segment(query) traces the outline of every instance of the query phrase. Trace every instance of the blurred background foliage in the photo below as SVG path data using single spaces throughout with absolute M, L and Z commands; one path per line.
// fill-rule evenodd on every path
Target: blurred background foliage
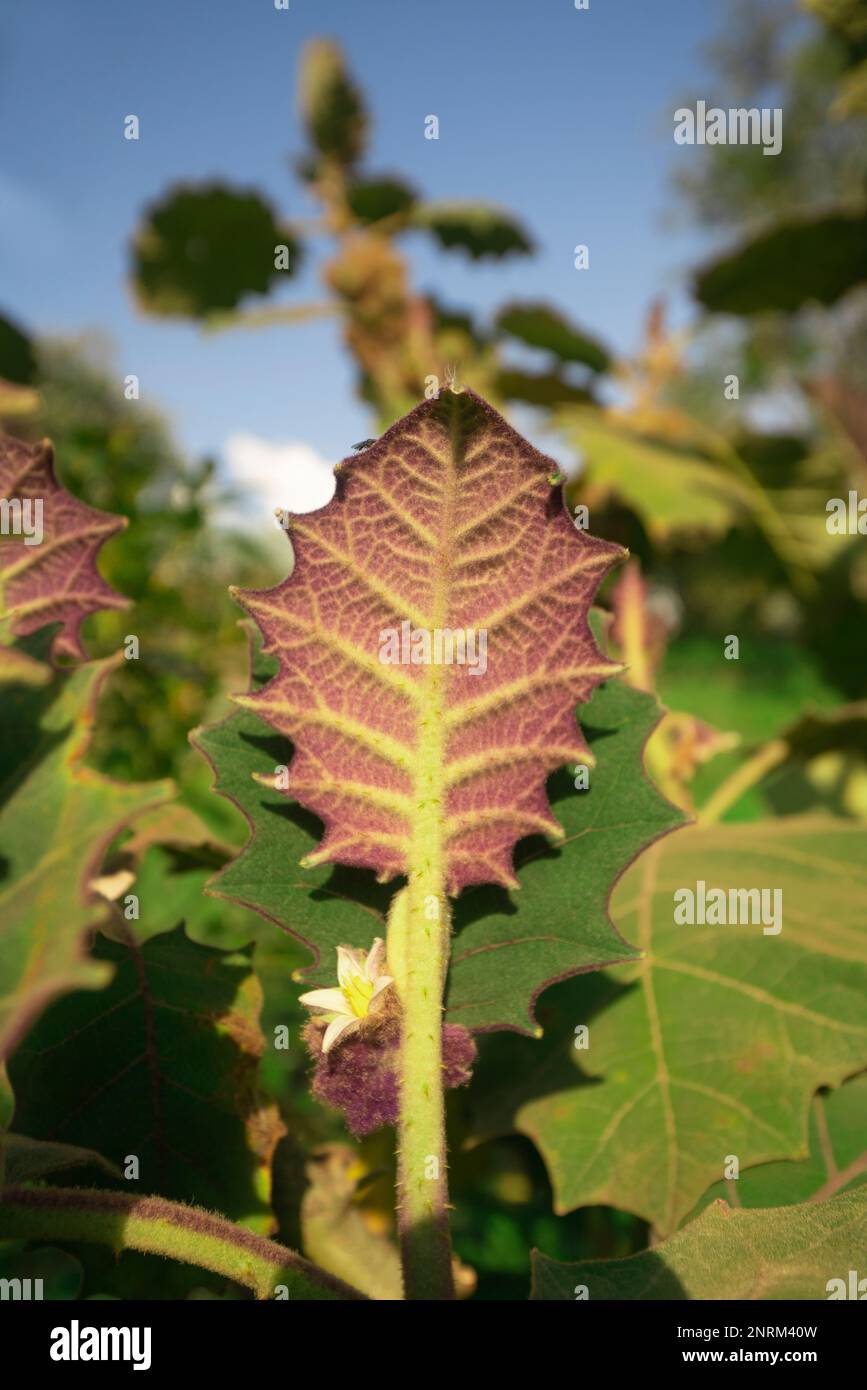
M 628 546 L 634 559 L 602 596 L 612 615 L 609 638 L 635 685 L 656 691 L 669 711 L 648 748 L 648 767 L 668 795 L 692 813 L 746 819 L 817 809 L 849 817 L 867 817 L 866 554 L 860 535 L 828 535 L 826 501 L 867 489 L 867 8 L 862 0 L 775 1 L 727 9 L 724 35 L 711 54 L 717 89 L 698 93 L 709 105 L 782 106 L 786 129 L 780 156 L 765 159 L 751 146 L 707 146 L 677 183 L 676 214 L 716 230 L 719 249 L 694 275 L 695 316 L 688 332 L 669 332 L 663 303 L 648 302 L 646 335 L 628 361 L 553 304 L 511 301 L 488 320 L 415 291 L 404 236 L 420 230 L 444 250 L 479 260 L 533 255 L 532 230 L 509 211 L 480 204 L 431 203 L 403 176 L 365 167 L 371 112 L 337 45 L 323 38 L 307 48 L 297 80 L 308 143 L 293 167 L 317 208 L 310 220 L 289 220 L 257 192 L 212 181 L 174 186 L 144 210 L 130 241 L 130 281 L 142 313 L 196 320 L 205 332 L 277 331 L 300 335 L 313 317 L 337 320 L 376 433 L 418 402 L 431 380 L 452 373 L 544 438 L 556 438 L 575 461 L 565 491 L 570 507 L 587 506 L 591 531 Z M 239 817 L 209 793 L 210 771 L 187 749 L 187 731 L 225 709 L 225 694 L 246 683 L 246 652 L 227 585 L 269 586 L 285 573 L 287 552 L 278 531 L 257 539 L 231 528 L 215 463 L 181 457 L 166 421 L 124 394 L 106 345 L 94 340 L 31 342 L 24 324 L 0 323 L 0 416 L 7 431 L 55 440 L 61 480 L 87 503 L 129 517 L 129 529 L 104 548 L 103 573 L 132 603 L 131 610 L 90 619 L 90 650 L 100 654 L 139 634 L 142 659 L 124 664 L 106 695 L 91 758 L 102 768 L 125 778 L 176 777 L 183 807 L 199 813 L 208 834 L 180 824 L 156 829 L 134 856 L 140 887 L 163 902 L 166 931 L 182 917 L 194 941 L 235 948 L 252 938 L 265 1000 L 264 1031 L 301 1022 L 291 972 L 305 964 L 305 952 L 253 915 L 201 895 L 208 876 L 246 836 Z M 467 1266 L 465 1291 L 496 1298 L 525 1298 L 530 1246 L 558 1259 L 624 1255 L 647 1244 L 647 1228 L 631 1216 L 605 1208 L 555 1216 L 543 1163 L 527 1140 L 513 1136 L 462 1150 L 470 1098 L 454 1095 L 455 1245 Z M 264 1053 L 265 1079 L 289 1129 L 276 1155 L 275 1196 L 281 1234 L 295 1245 L 304 1240 L 302 1192 L 364 1216 L 360 1242 L 387 1234 L 392 1190 L 391 1159 L 381 1135 L 348 1150 L 341 1123 L 309 1100 L 300 1049 Z M 313 248 L 321 261 L 322 297 L 313 302 L 266 302 Z M 148 1289 L 146 1262 L 125 1256 L 133 1288 Z M 98 1282 L 109 1266 L 93 1252 L 80 1254 Z M 306 1214 L 323 1242 L 322 1207 Z M 722 657 L 731 636 L 740 642 L 737 661 Z M 219 1285 L 196 1277 L 203 1297 Z

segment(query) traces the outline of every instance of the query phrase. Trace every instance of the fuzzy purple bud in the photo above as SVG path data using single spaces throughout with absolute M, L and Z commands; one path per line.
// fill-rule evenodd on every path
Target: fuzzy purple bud
M 399 1103 L 399 1063 L 401 1036 L 400 1012 L 388 1010 L 369 1016 L 360 1027 L 339 1042 L 326 1054 L 322 1052 L 322 1039 L 326 1025 L 322 1019 L 312 1019 L 304 1029 L 303 1037 L 316 1064 L 311 1089 L 316 1099 L 343 1112 L 350 1131 L 359 1138 L 383 1126 L 397 1124 Z M 445 1024 L 442 1035 L 444 1088 L 449 1089 L 468 1083 L 477 1052 L 471 1033 L 460 1025 Z

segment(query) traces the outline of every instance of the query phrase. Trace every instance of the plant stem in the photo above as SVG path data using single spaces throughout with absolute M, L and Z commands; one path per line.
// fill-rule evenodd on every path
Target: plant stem
M 143 1197 L 93 1189 L 18 1186 L 5 1188 L 0 1199 L 0 1239 L 47 1239 L 57 1241 L 79 1241 L 107 1245 L 118 1251 L 132 1249 L 199 1266 L 250 1288 L 258 1299 L 269 1299 L 282 1286 L 288 1299 L 311 1300 L 360 1299 L 364 1296 L 285 1247 L 201 1209 L 153 1197 Z
M 431 901 L 448 905 L 443 895 L 425 891 L 434 885 L 420 877 L 398 896 L 390 922 L 389 949 L 400 940 L 404 959 L 397 978 L 402 983 L 403 1029 L 400 1108 L 398 1130 L 398 1222 L 406 1299 L 438 1300 L 454 1298 L 448 1218 L 447 1165 L 442 1067 L 442 986 L 448 937 L 448 922 L 427 919 Z
M 407 885 L 396 902 L 389 927 L 389 945 L 394 947 L 397 985 L 403 1009 L 398 1144 L 398 1220 L 406 1299 L 452 1299 L 454 1294 L 448 1215 L 447 1164 L 442 1064 L 443 997 L 450 943 L 450 908 L 446 888 L 446 691 L 444 667 L 431 662 L 424 668 L 422 701 L 417 726 L 417 758 L 414 778 L 412 835 L 407 864 Z M 452 576 L 457 460 L 460 443 L 459 414 L 453 411 L 451 447 L 444 468 L 443 507 L 440 538 L 432 569 L 436 577 L 431 605 L 430 629 L 447 627 Z
M 447 1164 L 442 1066 L 443 991 L 447 965 L 450 927 L 449 902 L 445 890 L 445 855 L 443 823 L 443 688 L 441 668 L 429 666 L 426 674 L 427 696 L 420 734 L 415 794 L 417 806 L 406 888 L 400 893 L 388 932 L 397 957 L 397 982 L 403 1009 L 398 1147 L 398 1224 L 406 1299 L 449 1299 L 454 1297 L 448 1217 Z

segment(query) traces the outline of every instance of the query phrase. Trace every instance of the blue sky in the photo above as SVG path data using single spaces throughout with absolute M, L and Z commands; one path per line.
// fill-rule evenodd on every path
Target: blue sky
M 370 431 L 370 416 L 353 394 L 353 372 L 334 323 L 205 337 L 187 324 L 142 318 L 132 304 L 126 281 L 127 242 L 142 207 L 174 180 L 218 177 L 261 190 L 290 217 L 313 212 L 289 166 L 303 144 L 293 96 L 299 51 L 309 37 L 326 33 L 341 42 L 372 110 L 373 134 L 367 170 L 398 172 L 430 197 L 488 199 L 516 212 L 538 243 L 537 256 L 478 266 L 457 252 L 438 253 L 420 235 L 405 242 L 418 288 L 434 290 L 447 303 L 491 313 L 505 298 L 544 298 L 622 350 L 635 346 L 650 299 L 664 292 L 677 320 L 687 316 L 686 274 L 708 249 L 693 230 L 672 231 L 671 171 L 676 160 L 698 159 L 701 151 L 672 143 L 672 113 L 682 96 L 703 92 L 703 46 L 725 19 L 726 8 L 684 0 L 592 0 L 586 13 L 567 0 L 294 0 L 287 13 L 264 0 L 31 0 L 0 13 L 0 251 L 4 267 L 1 308 L 35 332 L 108 331 L 115 345 L 117 374 L 137 373 L 143 396 L 168 412 L 180 441 L 192 453 L 224 452 L 227 439 L 238 433 L 275 441 L 303 441 L 332 462 Z M 316 293 L 314 257 L 285 299 Z M 590 246 L 591 269 L 575 272 L 571 250 L 577 241 Z M 123 117 L 140 116 L 140 141 L 122 139 Z M 423 139 L 424 116 L 440 117 L 440 141 Z

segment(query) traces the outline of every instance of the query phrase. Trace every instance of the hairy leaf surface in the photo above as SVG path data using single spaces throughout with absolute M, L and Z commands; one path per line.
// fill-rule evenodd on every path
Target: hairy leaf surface
M 126 519 L 101 512 L 68 493 L 56 479 L 53 450 L 47 440 L 33 446 L 7 435 L 0 437 L 0 498 L 31 507 L 41 502 L 43 539 L 37 544 L 27 544 L 21 535 L 0 537 L 0 639 L 24 637 L 52 623 L 62 624 L 53 641 L 52 656 L 84 660 L 80 631 L 84 618 L 103 609 L 125 609 L 129 603 L 100 576 L 96 563 L 101 544 L 126 526 Z
M 806 1155 L 809 1102 L 819 1085 L 835 1085 L 867 1064 L 867 934 L 867 871 L 863 863 L 863 827 L 852 822 L 790 817 L 781 822 L 690 828 L 649 851 L 619 885 L 612 910 L 620 930 L 647 954 L 642 962 L 562 985 L 539 1005 L 547 1038 L 535 1047 L 518 1039 L 493 1039 L 477 1073 L 483 1095 L 486 1067 L 502 1080 L 492 1085 L 477 1133 L 488 1136 L 514 1126 L 536 1142 L 547 1162 L 560 1212 L 582 1205 L 610 1204 L 641 1215 L 665 1233 L 675 1228 L 710 1184 L 722 1176 L 727 1155 L 737 1155 L 741 1166 Z M 673 893 L 702 879 L 709 888 L 782 888 L 783 926 L 779 935 L 764 935 L 761 925 L 675 925 Z M 575 1049 L 575 1027 L 589 1024 L 589 1049 Z
M 702 1205 L 718 1198 L 750 1208 L 792 1204 L 809 1200 L 825 1200 L 837 1193 L 867 1183 L 867 1073 L 861 1073 L 835 1090 L 822 1090 L 814 1097 L 810 1110 L 808 1156 L 800 1162 L 781 1162 L 760 1164 L 747 1170 L 736 1179 L 715 1184 L 702 1199 Z
M 340 465 L 340 487 L 328 507 L 287 520 L 296 557 L 292 577 L 272 590 L 239 594 L 279 662 L 278 674 L 261 690 L 237 699 L 295 742 L 285 794 L 315 813 L 325 823 L 324 839 L 305 864 L 337 862 L 373 870 L 386 882 L 429 857 L 442 864 L 448 891 L 454 896 L 469 884 L 489 882 L 515 887 L 512 859 L 515 842 L 531 832 L 564 838 L 549 809 L 544 781 L 556 767 L 588 756 L 573 710 L 614 667 L 599 653 L 587 622 L 595 589 L 621 551 L 576 529 L 561 502 L 559 471 L 476 395 L 448 391 L 416 408 L 368 449 Z M 459 633 L 467 645 L 462 663 L 437 660 L 433 643 Z M 486 634 L 486 658 L 481 662 L 480 633 Z
M 680 822 L 681 814 L 665 802 L 641 771 L 641 750 L 660 713 L 654 699 L 616 681 L 603 684 L 579 714 L 595 763 L 587 790 L 575 790 L 571 773 L 561 771 L 548 780 L 548 793 L 565 833 L 562 845 L 553 847 L 537 836 L 520 842 L 514 859 L 521 890 L 513 895 L 496 886 L 474 888 L 461 895 L 454 908 L 455 939 L 446 999 L 449 1019 L 476 1030 L 510 1027 L 527 1033 L 535 1026 L 534 997 L 552 980 L 630 957 L 634 953 L 613 929 L 606 909 L 612 884 L 642 847 Z M 319 821 L 265 783 L 277 766 L 290 764 L 292 746 L 249 710 L 240 710 L 218 725 L 196 732 L 194 741 L 215 768 L 217 790 L 242 809 L 254 833 L 242 853 L 210 882 L 209 893 L 251 907 L 306 942 L 320 960 L 304 978 L 327 985 L 333 977 L 334 949 L 341 943 L 367 948 L 375 935 L 384 935 L 389 893 L 369 872 L 330 865 L 295 867 L 317 844 Z M 273 670 L 272 659 L 254 657 L 260 684 Z
M 841 1195 L 829 1202 L 766 1210 L 739 1211 L 717 1202 L 677 1235 L 653 1248 L 625 1259 L 560 1263 L 534 1251 L 532 1299 L 576 1301 L 576 1286 L 586 1285 L 590 1300 L 772 1300 L 776 1299 L 827 1300 L 829 1279 L 846 1279 L 849 1269 L 860 1267 L 867 1238 L 867 1191 Z

